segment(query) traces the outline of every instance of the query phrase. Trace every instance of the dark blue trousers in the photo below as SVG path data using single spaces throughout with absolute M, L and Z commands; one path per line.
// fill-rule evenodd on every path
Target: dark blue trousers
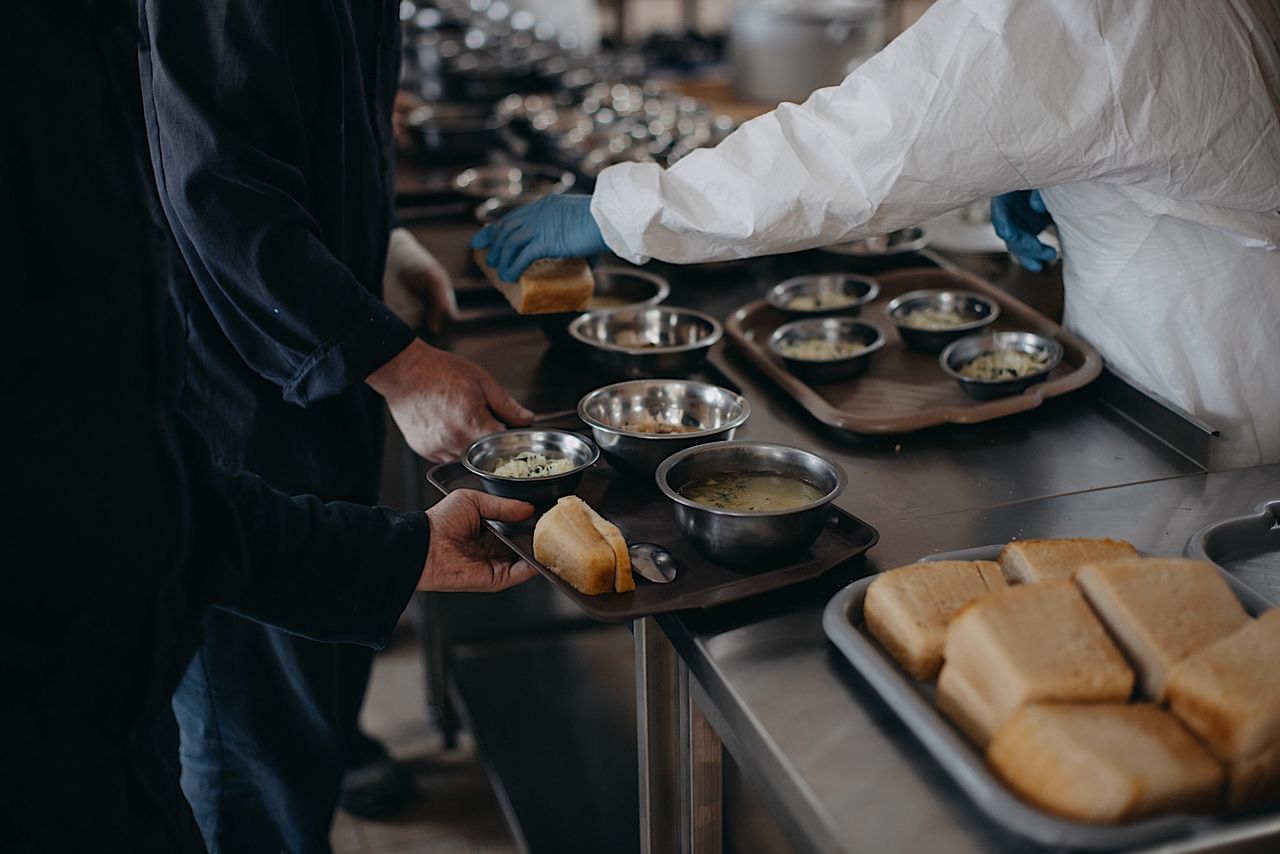
M 206 638 L 174 696 L 173 706 L 180 729 L 181 782 L 211 854 L 330 854 L 329 830 L 338 799 L 345 761 L 357 737 L 356 720 L 366 687 L 373 651 L 357 645 L 317 643 L 215 608 L 206 616 Z

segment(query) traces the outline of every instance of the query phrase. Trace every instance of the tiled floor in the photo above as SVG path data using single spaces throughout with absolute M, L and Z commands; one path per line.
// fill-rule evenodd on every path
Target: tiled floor
M 367 731 L 385 743 L 396 758 L 406 763 L 423 797 L 410 810 L 393 822 L 369 822 L 338 812 L 332 835 L 334 854 L 515 854 L 518 850 L 505 827 L 497 801 L 466 737 L 458 751 L 443 752 L 437 737 L 425 720 L 423 670 L 415 642 L 404 636 L 375 660 L 373 676 L 361 721 Z

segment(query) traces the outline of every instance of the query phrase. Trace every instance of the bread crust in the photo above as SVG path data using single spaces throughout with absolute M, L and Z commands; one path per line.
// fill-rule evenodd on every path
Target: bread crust
M 594 292 L 594 275 L 583 259 L 539 259 L 529 266 L 516 283 L 505 282 L 486 262 L 487 250 L 475 249 L 472 256 L 486 277 L 507 299 L 516 311 L 523 315 L 574 312 L 587 310 Z
M 615 583 L 617 559 L 613 548 L 597 528 L 586 503 L 575 496 L 566 496 L 540 518 L 535 526 L 533 541 L 535 558 L 581 593 L 588 595 L 596 595 L 613 591 Z
M 1125 541 L 1103 538 L 1063 538 L 1022 540 L 1010 542 L 999 553 L 998 562 L 1010 584 L 1070 580 L 1078 568 L 1088 562 L 1127 557 L 1136 557 L 1138 553 L 1132 545 Z

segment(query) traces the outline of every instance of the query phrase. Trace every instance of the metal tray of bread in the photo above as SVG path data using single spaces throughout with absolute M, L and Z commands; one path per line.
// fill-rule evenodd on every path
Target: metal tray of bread
M 488 522 L 495 535 L 543 574 L 590 617 L 607 622 L 622 622 L 662 612 L 720 605 L 811 579 L 862 556 L 880 538 L 876 529 L 832 504 L 826 528 L 809 550 L 788 564 L 747 569 L 722 566 L 707 559 L 686 539 L 676 521 L 671 504 L 655 487 L 626 478 L 601 461 L 585 473 L 576 494 L 619 528 L 629 543 L 650 542 L 662 545 L 677 559 L 680 569 L 675 579 L 668 584 L 654 584 L 636 575 L 636 591 L 589 596 L 580 593 L 534 559 L 533 542 L 534 520 L 517 525 Z M 455 461 L 434 466 L 427 474 L 428 481 L 444 494 L 460 489 L 481 489 L 480 481 Z
M 818 420 L 834 428 L 860 434 L 904 433 L 947 423 L 967 424 L 983 422 L 1034 409 L 1047 399 L 1082 388 L 1100 375 L 1103 365 L 1100 355 L 1088 344 L 1038 312 L 983 279 L 956 268 L 915 267 L 874 275 L 881 288 L 877 298 L 862 308 L 859 318 L 879 328 L 887 343 L 871 360 L 868 372 L 860 377 L 828 383 L 809 383 L 789 372 L 770 352 L 766 341 L 778 327 L 792 318 L 758 299 L 732 314 L 725 324 L 727 337 L 760 370 Z M 1044 382 L 1032 386 L 1022 393 L 987 401 L 969 398 L 954 379 L 941 370 L 937 356 L 908 349 L 885 315 L 885 306 L 894 298 L 913 290 L 942 288 L 974 291 L 1000 304 L 1001 316 L 988 330 L 1027 330 L 1057 340 L 1064 348 L 1063 360 Z
M 1280 602 L 1280 500 L 1272 500 L 1260 506 L 1255 514 L 1225 520 L 1206 526 L 1191 537 L 1186 548 L 1186 556 L 1214 563 L 1224 570 L 1235 582 L 1269 602 Z
M 1120 824 L 1093 824 L 1064 819 L 1037 808 L 1016 797 L 987 765 L 981 752 L 973 746 L 936 706 L 934 684 L 917 681 L 907 674 L 865 629 L 862 610 L 866 592 L 876 575 L 856 580 L 833 597 L 823 612 L 823 627 L 827 636 L 985 815 L 1012 832 L 1048 847 L 1087 850 L 1127 850 L 1194 835 L 1199 837 L 1232 829 L 1240 823 L 1227 817 L 1179 814 Z M 1223 575 L 1250 615 L 1256 616 L 1272 605 L 1223 568 Z M 992 545 L 925 556 L 921 561 L 964 560 L 996 560 L 1003 546 Z

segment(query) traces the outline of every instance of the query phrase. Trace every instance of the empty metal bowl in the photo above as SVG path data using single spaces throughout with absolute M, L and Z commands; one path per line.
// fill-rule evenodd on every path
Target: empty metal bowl
M 656 468 L 672 454 L 696 445 L 731 439 L 739 426 L 749 420 L 750 408 L 745 398 L 719 386 L 690 380 L 655 379 L 626 381 L 602 387 L 584 396 L 578 406 L 578 415 L 590 428 L 603 457 L 620 472 L 642 478 L 651 483 Z M 654 432 L 674 428 L 673 432 Z
M 924 249 L 929 244 L 928 236 L 921 227 L 909 227 L 892 232 L 864 239 L 822 247 L 822 251 L 846 256 L 874 258 L 899 255 Z
M 619 378 L 686 377 L 701 367 L 710 349 L 723 335 L 721 324 L 709 315 L 688 309 L 663 306 L 654 306 L 589 312 L 579 316 L 571 322 L 569 329 L 572 338 L 585 346 L 592 363 L 605 374 Z
M 770 306 L 786 313 L 800 316 L 857 315 L 863 306 L 874 300 L 879 293 L 880 287 L 873 279 L 863 276 L 848 274 L 829 273 L 798 276 L 784 281 L 770 289 L 766 295 L 766 300 Z M 803 307 L 795 304 L 813 299 L 816 304 L 811 307 Z
M 509 430 L 484 436 L 470 445 L 462 455 L 461 462 L 465 469 L 480 479 L 484 490 L 495 495 L 525 501 L 538 506 L 550 505 L 561 497 L 572 494 L 579 484 L 585 471 L 599 459 L 599 450 L 589 439 L 576 433 L 562 430 L 529 428 Z M 563 458 L 572 461 L 575 467 L 564 473 L 542 478 L 517 478 L 494 475 L 494 470 L 504 461 L 523 452 L 541 453 L 550 459 Z
M 976 399 L 988 399 L 1020 393 L 1035 384 L 1044 382 L 1063 357 L 1063 348 L 1057 341 L 1031 332 L 1019 331 L 1006 331 L 973 335 L 950 344 L 939 356 L 941 369 L 959 382 L 963 391 Z M 985 352 L 1014 351 L 1045 357 L 1044 367 L 1030 374 L 1004 379 L 976 379 L 961 375 L 961 370 Z
M 994 322 L 1000 315 L 999 304 L 976 293 L 958 290 L 927 289 L 908 292 L 889 302 L 885 308 L 886 317 L 895 325 L 902 340 L 910 348 L 924 352 L 937 353 L 954 341 L 961 339 Z M 934 309 L 946 312 L 954 312 L 969 320 L 961 325 L 937 329 L 927 329 L 904 324 L 904 317 L 911 312 L 926 309 Z
M 865 373 L 875 352 L 884 347 L 885 337 L 879 329 L 869 323 L 851 318 L 828 317 L 793 321 L 778 328 L 768 339 L 768 348 L 793 373 L 808 380 L 822 382 L 853 378 Z M 798 358 L 785 352 L 787 346 L 808 341 L 851 342 L 862 345 L 863 349 L 852 355 L 827 360 Z
M 557 167 L 545 165 L 526 165 L 494 164 L 466 169 L 455 176 L 452 183 L 453 189 L 462 195 L 482 199 L 510 200 L 525 197 L 534 198 L 563 192 L 572 187 L 575 181 L 573 174 Z
M 646 271 L 619 267 L 599 267 L 594 270 L 595 288 L 587 311 L 611 310 L 619 308 L 657 305 L 665 301 L 670 292 L 670 286 L 665 278 Z M 542 315 L 540 319 L 544 332 L 553 343 L 565 344 L 573 342 L 568 330 L 569 325 L 580 313 L 570 312 Z
M 848 480 L 842 468 L 818 454 L 779 444 L 740 442 L 720 442 L 688 448 L 666 459 L 654 475 L 659 488 L 673 503 L 676 518 L 685 535 L 706 555 L 718 563 L 764 569 L 811 546 L 821 534 L 829 513 L 829 505 L 843 492 Z M 787 510 L 761 512 L 724 510 L 691 501 L 680 494 L 682 489 L 697 478 L 732 472 L 766 472 L 802 478 L 824 494 L 815 502 Z

